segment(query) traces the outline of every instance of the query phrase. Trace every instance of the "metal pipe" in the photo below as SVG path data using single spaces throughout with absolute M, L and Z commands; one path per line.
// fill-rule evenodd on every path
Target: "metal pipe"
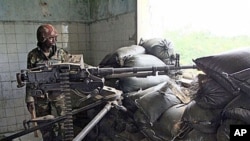
M 111 108 L 112 106 L 111 102 L 107 103 L 109 104 L 106 104 L 104 108 L 90 121 L 85 127 L 73 140 L 74 141 L 81 141 L 91 130 L 106 114 Z

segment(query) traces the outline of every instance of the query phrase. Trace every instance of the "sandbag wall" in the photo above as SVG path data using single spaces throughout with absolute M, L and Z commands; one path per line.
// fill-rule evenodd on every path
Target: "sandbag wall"
M 172 140 L 185 141 L 229 141 L 229 132 L 230 124 L 249 124 L 250 115 L 248 103 L 250 102 L 250 75 L 250 48 L 244 48 L 215 55 L 198 58 L 193 61 L 204 74 L 201 74 L 198 81 L 199 87 L 196 93 L 196 97 L 188 103 L 183 103 L 168 86 L 168 82 L 172 78 L 168 76 L 155 76 L 144 78 L 134 78 L 136 77 L 118 79 L 119 83 L 112 83 L 111 86 L 121 89 L 124 93 L 124 104 L 134 115 L 134 119 L 137 123 L 137 127 L 151 140 L 162 141 Z M 139 45 L 134 45 L 120 48 L 113 53 L 107 55 L 100 64 L 100 67 L 142 67 L 159 66 L 173 64 L 171 57 L 174 58 L 173 50 L 169 51 L 163 55 L 159 56 L 160 54 L 158 50 L 160 46 L 155 45 L 153 41 L 158 41 L 172 47 L 165 39 L 154 39 L 152 40 L 141 41 Z M 156 46 L 156 49 L 151 49 Z
M 250 114 L 250 107 L 248 103 L 250 102 L 250 70 L 249 72 L 250 64 L 250 48 L 240 48 L 238 49 L 232 50 L 215 55 L 198 58 L 194 60 L 197 67 L 205 73 L 206 77 L 201 85 L 201 89 L 197 92 L 198 96 L 194 99 L 199 106 L 205 109 L 209 109 L 215 112 L 214 116 L 210 125 L 215 125 L 217 141 L 230 141 L 230 124 L 249 124 Z M 214 121 L 213 119 L 218 119 Z
M 168 81 L 175 85 L 175 81 L 173 80 L 171 75 L 158 75 L 160 76 L 136 77 L 130 77 L 117 79 L 114 83 L 114 79 L 106 80 L 106 84 L 121 90 L 124 92 L 124 98 L 123 102 L 124 106 L 128 108 L 134 115 L 134 119 L 140 129 L 148 138 L 155 139 L 164 139 L 162 140 L 171 139 L 173 134 L 177 134 L 180 127 L 180 122 L 186 106 L 174 93 L 169 87 Z M 112 67 L 116 68 L 125 67 L 147 67 L 158 66 L 173 65 L 176 63 L 175 60 L 174 48 L 171 42 L 165 39 L 155 38 L 156 39 L 145 40 L 141 40 L 140 45 L 133 45 L 125 47 L 120 48 L 113 52 L 105 56 L 99 65 L 99 67 Z M 165 120 L 169 120 L 166 123 Z M 169 134 L 165 134 L 166 131 Z M 116 82 L 117 82 L 118 80 L 118 86 Z
M 198 76 L 199 89 L 197 90 L 196 97 L 188 103 L 184 104 L 180 101 L 178 101 L 168 96 L 171 93 L 168 88 L 161 89 L 154 93 L 154 97 L 144 100 L 147 96 L 152 94 L 146 94 L 135 100 L 136 105 L 140 109 L 135 112 L 135 119 L 140 126 L 142 131 L 146 134 L 151 137 L 152 140 L 170 140 L 193 141 L 230 141 L 230 132 L 229 134 L 231 124 L 250 124 L 250 105 L 249 107 L 250 97 L 250 48 L 242 48 L 211 56 L 208 56 L 195 59 L 194 62 L 200 70 L 205 73 Z M 169 104 L 160 104 L 165 108 L 154 106 L 154 103 L 162 103 L 162 101 Z M 157 100 L 155 99 L 157 92 L 161 92 L 162 98 Z M 148 104 L 140 104 L 145 102 Z M 138 94 L 141 95 L 142 91 Z M 166 95 L 168 100 L 165 99 Z
M 146 41 L 141 40 L 140 44 L 122 47 L 107 55 L 104 58 L 99 64 L 99 68 L 106 67 L 112 67 L 116 68 L 129 67 L 146 67 L 159 66 L 174 65 L 174 58 L 175 58 L 173 46 L 171 42 L 165 39 L 157 38 L 153 38 L 155 39 L 144 40 Z M 157 75 L 159 76 L 137 77 L 133 77 L 121 78 L 117 79 L 119 83 L 118 86 L 113 83 L 110 84 L 110 81 L 114 82 L 114 79 L 110 80 L 111 81 L 107 80 L 107 84 L 119 89 L 120 89 L 125 93 L 136 91 L 140 90 L 141 88 L 143 90 L 156 85 L 169 79 L 169 76 L 163 75 Z
M 165 88 L 167 83 L 165 83 L 171 79 L 168 75 L 157 75 L 159 76 L 136 77 L 129 77 L 114 79 L 107 79 L 105 84 L 116 88 L 122 90 L 124 93 L 124 98 L 123 105 L 128 108 L 131 113 L 134 113 L 134 118 L 137 119 L 138 127 L 140 128 L 144 127 L 146 123 L 152 123 L 160 117 L 162 113 L 166 111 L 166 109 L 172 106 L 181 102 L 175 95 L 170 92 L 161 92 L 158 90 Z M 175 58 L 173 46 L 171 42 L 165 39 L 155 38 L 156 39 L 143 40 L 137 45 L 133 45 L 120 48 L 109 54 L 105 56 L 103 60 L 100 62 L 99 67 L 111 67 L 115 68 L 128 67 L 146 67 L 159 66 L 174 65 L 174 60 Z M 142 123 L 142 127 L 140 124 L 143 118 L 150 119 Z M 151 137 L 151 134 L 146 136 Z M 145 133 L 145 131 L 142 132 Z

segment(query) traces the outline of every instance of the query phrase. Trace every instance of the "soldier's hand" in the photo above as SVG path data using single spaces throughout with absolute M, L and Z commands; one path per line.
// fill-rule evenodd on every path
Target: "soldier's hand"
M 30 113 L 32 113 L 35 108 L 34 102 L 27 102 L 27 108 Z

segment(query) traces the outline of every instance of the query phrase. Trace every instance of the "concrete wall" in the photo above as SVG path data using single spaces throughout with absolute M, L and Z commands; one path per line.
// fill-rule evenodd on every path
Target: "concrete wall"
M 27 53 L 36 46 L 36 31 L 39 25 L 43 23 L 49 23 L 55 26 L 59 33 L 57 45 L 66 49 L 73 54 L 84 54 L 84 59 L 86 63 L 93 65 L 97 65 L 106 54 L 122 46 L 130 45 L 135 43 L 136 25 L 135 9 L 136 1 L 132 0 L 56 0 L 51 1 L 47 0 L 0 0 L 0 133 L 16 131 L 22 129 L 23 129 L 22 123 L 24 119 L 30 119 L 24 100 L 25 91 L 24 88 L 16 88 L 16 73 L 26 68 Z
M 41 21 L 46 21 L 44 22 L 51 21 L 69 21 L 73 22 L 78 21 L 84 21 L 88 22 L 90 18 L 89 8 L 89 0 L 20 0 L 0 0 L 0 20 L 3 21 L 36 21 L 34 22 Z
M 91 22 L 90 27 L 90 38 L 89 36 L 90 44 L 90 52 L 89 57 L 85 55 L 87 59 L 91 59 L 87 61 L 94 65 L 98 65 L 105 55 L 114 51 L 120 47 L 136 44 L 137 37 L 136 34 L 136 0 L 91 0 L 90 5 Z
M 91 0 L 90 3 L 90 16 L 93 22 L 94 21 L 98 21 L 103 19 L 107 19 L 111 17 L 117 16 L 118 15 L 127 13 L 134 12 L 136 8 L 136 0 L 101 0 Z
M 109 18 L 108 20 L 102 20 L 91 24 L 90 27 L 90 39 L 91 53 L 89 57 L 86 57 L 92 59 L 91 64 L 96 65 L 98 65 L 100 62 L 107 54 L 112 52 L 121 47 L 128 46 L 133 45 L 131 44 L 136 44 L 136 32 L 135 27 L 136 29 L 135 18 L 135 12 L 131 12 L 123 15 L 119 15 L 118 17 Z

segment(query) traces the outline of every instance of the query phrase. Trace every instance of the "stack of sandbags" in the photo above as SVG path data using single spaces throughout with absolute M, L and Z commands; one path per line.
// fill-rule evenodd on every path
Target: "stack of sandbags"
M 204 134 L 208 134 L 216 136 L 217 129 L 220 123 L 221 116 L 220 114 L 222 110 L 223 109 L 213 109 L 203 108 L 198 105 L 195 100 L 193 100 L 188 104 L 186 109 L 185 110 L 182 118 L 182 122 L 183 122 L 190 125 L 195 130 L 203 133 Z
M 166 110 L 174 105 L 179 104 L 182 102 L 172 93 L 167 92 L 169 91 L 163 92 L 165 91 L 154 91 L 156 92 L 149 93 L 135 100 L 137 106 L 144 114 L 149 123 L 153 124 Z
M 170 88 L 168 82 L 164 82 L 157 85 L 144 90 L 128 93 L 124 96 L 123 105 L 133 114 L 135 122 L 141 131 L 149 138 L 153 140 L 170 140 L 174 139 L 179 140 L 182 135 L 184 140 L 198 140 L 205 141 L 214 140 L 216 137 L 215 130 L 217 125 L 214 121 L 213 117 L 216 112 L 217 115 L 220 111 L 212 111 L 208 112 L 202 109 L 192 102 L 185 104 L 178 98 Z M 190 125 L 195 123 L 197 129 L 193 129 L 193 126 Z M 203 129 L 206 133 L 199 131 L 199 129 Z M 199 114 L 203 114 L 203 116 L 199 118 Z M 198 113 L 194 111 L 199 110 Z M 194 114 L 196 116 L 190 116 Z
M 206 111 L 209 113 L 210 110 L 218 110 L 223 114 L 214 114 L 214 120 L 217 116 L 221 124 L 218 124 L 217 135 L 217 141 L 226 141 L 230 140 L 229 136 L 230 126 L 232 124 L 249 124 L 250 112 L 249 106 L 250 99 L 249 95 L 250 81 L 250 69 L 250 48 L 240 48 L 212 56 L 202 57 L 194 60 L 198 68 L 204 72 L 208 76 L 203 83 L 202 81 L 200 89 L 197 93 L 197 97 L 194 99 L 196 101 L 197 105 L 204 109 L 210 109 Z
M 176 56 L 172 42 L 163 38 L 154 38 L 150 39 L 146 39 L 146 40 L 141 39 L 139 44 L 137 45 L 133 45 L 121 47 L 113 52 L 108 54 L 103 58 L 99 64 L 100 67 L 123 67 L 125 60 L 133 56 L 133 55 L 142 54 L 149 54 L 154 56 L 158 58 L 162 61 L 167 65 L 174 65 L 176 60 Z
M 154 133 L 154 137 L 155 136 L 162 138 L 165 140 L 172 140 L 191 141 L 195 140 L 204 141 L 209 141 L 211 140 L 216 141 L 217 135 L 217 130 L 220 126 L 221 120 L 221 114 L 224 108 L 235 96 L 226 91 L 224 88 L 219 85 L 212 79 L 206 75 L 202 75 L 202 77 L 198 77 L 199 79 L 199 88 L 197 91 L 196 98 L 192 100 L 186 104 L 181 103 L 173 106 L 167 109 L 153 124 L 151 133 Z
M 198 58 L 194 60 L 194 62 L 197 66 L 198 68 L 204 72 L 210 77 L 214 79 L 216 81 L 223 87 L 230 92 L 236 94 L 236 96 L 239 91 L 239 88 L 235 84 L 230 82 L 230 80 L 228 80 L 226 75 L 223 74 L 227 73 L 225 74 L 230 74 L 235 73 L 241 71 L 250 67 L 250 48 L 242 48 L 238 49 L 232 50 L 219 54 L 205 57 Z
M 207 141 L 213 140 L 214 141 L 229 141 L 230 124 L 249 124 L 250 113 L 249 108 L 250 97 L 249 93 L 250 83 L 250 48 L 243 48 L 231 51 L 230 51 L 212 56 L 198 58 L 194 61 L 199 69 L 203 71 L 202 77 L 199 77 L 199 88 L 195 98 L 187 104 L 183 105 L 183 103 L 177 104 L 167 109 L 153 124 L 151 130 L 147 129 L 148 133 L 161 139 L 166 140 L 175 140 L 188 141 L 192 140 Z
M 143 39 L 141 38 L 139 45 L 145 48 L 147 54 L 150 54 L 155 56 L 161 60 L 167 65 L 174 65 L 179 64 L 179 61 L 176 60 L 177 56 L 180 57 L 178 54 L 175 54 L 174 46 L 172 42 L 169 40 L 163 38 L 159 38 Z M 175 75 L 183 73 L 179 70 L 170 70 L 168 75 L 172 78 L 177 76 Z
M 195 105 L 196 104 L 192 101 L 189 105 L 182 104 L 178 104 L 171 107 L 167 110 L 164 113 L 159 120 L 155 123 L 153 127 L 155 134 L 156 135 L 164 140 L 179 141 L 216 141 L 216 131 L 214 123 L 213 122 L 211 126 L 209 121 L 213 119 L 213 115 L 212 117 L 213 112 L 212 111 L 208 113 L 204 111 Z M 199 114 L 195 116 L 189 116 L 191 115 L 187 112 L 191 112 L 192 114 Z M 206 117 L 203 120 L 202 117 Z M 186 119 L 188 117 L 191 119 Z M 200 114 L 205 114 L 203 115 L 199 115 Z
M 151 87 L 166 81 L 171 78 L 165 75 L 155 75 L 157 76 L 138 77 L 130 77 L 120 78 L 120 82 L 119 84 L 122 91 L 126 93 L 129 92 L 137 91 L 141 89 L 144 90 Z M 165 65 L 161 60 L 154 56 L 149 54 L 137 54 L 125 60 L 124 65 L 124 67 L 149 67 L 149 68 L 153 66 L 165 66 Z
M 182 117 L 183 112 L 186 106 L 178 99 L 168 87 L 167 83 L 165 82 L 149 88 L 132 94 L 128 94 L 125 100 L 124 105 L 128 105 L 126 101 L 134 102 L 134 106 L 132 110 L 135 122 L 138 128 L 149 138 L 153 140 L 166 140 L 170 139 L 171 135 L 176 133 L 179 129 L 179 125 Z M 129 111 L 130 109 L 132 107 L 129 107 Z
M 102 68 L 108 67 L 115 68 L 119 68 L 124 66 L 124 61 L 125 61 L 131 57 L 138 54 L 145 54 L 145 48 L 141 46 L 137 45 L 132 45 L 128 46 L 125 46 L 118 49 L 113 52 L 112 52 L 108 54 L 103 58 L 99 64 L 99 67 Z M 115 88 L 120 89 L 119 82 L 119 78 L 112 78 L 110 79 L 106 79 L 105 81 L 105 85 L 110 86 Z
M 220 121 L 219 119 L 221 110 L 211 109 L 205 109 L 196 104 L 194 100 L 187 104 L 184 104 L 172 93 L 170 89 L 166 87 L 167 85 L 162 86 L 156 92 L 148 93 L 142 96 L 142 93 L 135 93 L 133 96 L 136 97 L 136 102 L 137 110 L 134 110 L 134 118 L 136 122 L 137 126 L 147 137 L 153 140 L 168 140 L 195 141 L 197 140 L 202 141 L 216 141 L 216 134 Z M 128 98 L 133 97 L 130 94 Z
M 132 46 L 128 46 L 122 47 L 111 53 L 105 56 L 103 60 L 99 63 L 99 67 L 112 67 L 116 68 L 127 67 L 150 67 L 150 68 L 154 66 L 166 66 L 166 64 L 158 57 L 160 56 L 154 56 L 157 54 L 149 54 L 146 48 L 140 45 L 130 45 Z M 156 85 L 169 79 L 169 76 L 165 75 L 155 75 L 157 76 L 137 77 L 132 77 L 120 78 L 116 80 L 115 81 L 115 82 L 110 84 L 111 81 L 114 81 L 114 79 L 109 79 L 108 81 L 106 80 L 109 86 L 112 86 L 121 90 L 125 93 L 127 93 L 140 90 L 141 89 L 143 90 Z M 165 52 L 167 55 L 160 57 L 165 59 L 170 58 L 171 55 L 166 51 L 162 54 L 162 56 Z M 162 47 L 162 48 L 166 47 L 162 44 L 161 46 L 157 46 L 155 42 L 151 42 L 155 44 L 155 47 L 152 47 L 152 49 Z M 144 41 L 143 45 L 150 45 L 150 43 Z M 158 42 L 159 45 L 162 42 Z M 171 51 L 173 50 L 171 47 Z M 117 87 L 117 83 L 118 81 L 118 85 Z
M 183 125 L 181 124 L 183 123 L 182 120 L 183 114 L 187 106 L 185 104 L 179 103 L 172 106 L 165 110 L 161 116 L 157 121 L 153 123 L 152 128 L 156 136 L 163 139 L 164 140 L 171 140 L 178 136 L 179 132 L 182 128 Z
M 239 124 L 237 125 L 244 124 L 250 124 L 250 107 L 249 103 L 250 101 L 250 97 L 249 92 L 247 93 L 240 93 L 240 95 L 238 96 L 229 103 L 228 104 L 224 109 L 222 113 L 223 119 L 223 123 L 224 123 L 222 127 L 221 126 L 220 131 L 221 133 L 222 131 L 224 136 L 228 136 L 230 135 L 229 132 L 224 132 L 226 131 L 227 131 L 231 128 L 228 126 L 224 126 L 227 125 L 229 121 L 232 124 Z M 222 137 L 219 132 L 218 136 L 220 136 Z
M 206 96 L 210 94 L 213 96 L 219 93 L 223 94 L 224 90 L 214 90 L 210 92 L 206 89 L 207 85 L 217 85 L 212 82 L 205 84 L 200 92 L 199 101 L 193 101 L 186 104 L 180 97 L 177 97 L 176 93 L 182 91 L 176 87 L 174 89 L 169 85 L 175 83 L 173 79 L 173 82 L 170 77 L 162 75 L 163 76 L 134 77 L 119 78 L 119 87 L 124 93 L 123 104 L 133 115 L 137 125 L 143 133 L 153 140 L 170 140 L 175 138 L 179 140 L 181 136 L 185 140 L 197 140 L 201 138 L 204 140 L 213 140 L 216 134 L 214 130 L 218 128 L 217 116 L 214 118 L 214 114 L 218 115 L 219 111 L 215 110 L 217 106 L 223 106 L 221 102 L 218 103 L 222 105 L 215 104 Z M 174 65 L 173 59 L 174 57 L 173 46 L 169 41 L 162 39 L 152 39 L 148 40 L 142 41 L 140 45 L 134 45 L 120 48 L 113 53 L 108 55 L 100 64 L 100 67 L 141 67 L 164 66 L 168 64 Z M 206 111 L 208 110 L 201 107 L 208 108 L 214 106 L 214 110 Z M 205 118 L 203 116 L 199 118 L 199 114 L 204 114 Z M 217 99 L 216 95 L 213 99 Z M 207 104 L 203 104 L 204 100 Z M 203 98 L 202 95 L 206 95 Z

